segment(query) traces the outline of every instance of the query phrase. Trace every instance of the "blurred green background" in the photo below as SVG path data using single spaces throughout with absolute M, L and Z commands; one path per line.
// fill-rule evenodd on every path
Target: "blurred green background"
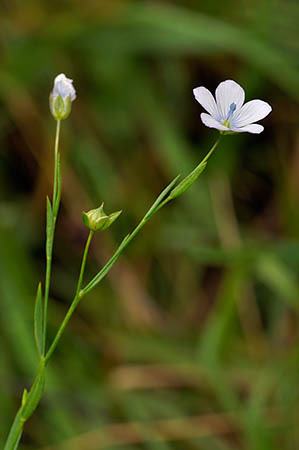
M 202 84 L 213 91 L 221 80 L 232 78 L 245 87 L 247 99 L 260 98 L 273 105 L 273 113 L 262 122 L 266 130 L 260 135 L 225 136 L 204 173 L 186 194 L 167 206 L 147 224 L 104 281 L 86 297 L 74 315 L 49 366 L 46 391 L 40 406 L 26 426 L 20 449 L 75 450 L 159 450 L 298 449 L 299 291 L 298 281 L 299 249 L 299 3 L 295 0 L 179 0 L 175 1 L 93 0 L 2 0 L 0 8 L 0 329 L 0 445 L 4 441 L 25 385 L 29 386 L 38 363 L 32 334 L 34 298 L 37 284 L 44 277 L 45 195 L 51 192 L 55 123 L 48 110 L 48 97 L 55 76 L 62 72 L 74 80 L 78 96 L 69 119 L 62 124 L 61 146 L 63 169 L 62 209 L 57 225 L 48 330 L 53 337 L 73 296 L 87 230 L 81 222 L 81 211 L 96 207 L 104 200 L 107 213 L 123 208 L 122 217 L 106 232 L 95 236 L 88 264 L 86 282 L 105 263 L 124 235 L 132 229 L 162 189 L 178 173 L 186 174 L 198 163 L 218 137 L 216 131 L 205 128 L 199 120 L 202 109 L 192 96 L 192 89 Z

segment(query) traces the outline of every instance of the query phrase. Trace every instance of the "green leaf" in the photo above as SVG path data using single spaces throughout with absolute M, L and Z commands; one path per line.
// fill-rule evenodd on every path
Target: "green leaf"
M 26 401 L 21 410 L 22 412 L 22 420 L 25 421 L 31 416 L 39 403 L 43 393 L 45 384 L 45 367 L 44 362 L 40 365 L 39 371 L 31 388 L 27 396 Z
M 34 314 L 34 333 L 36 346 L 39 356 L 43 355 L 42 354 L 42 345 L 43 327 L 42 316 L 43 318 L 42 311 L 42 294 L 41 283 L 39 283 L 36 296 Z
M 175 177 L 169 185 L 163 190 L 154 203 L 148 211 L 144 217 L 144 221 L 148 220 L 156 211 L 158 209 L 159 205 L 165 197 L 166 195 L 175 184 L 181 175 L 179 173 L 179 175 Z
M 22 429 L 18 432 L 17 436 L 17 440 L 13 449 L 13 450 L 17 450 L 19 446 L 20 441 L 22 436 Z
M 128 234 L 123 240 L 114 254 L 106 264 L 95 276 L 88 284 L 85 288 L 82 289 L 83 295 L 84 295 L 89 291 L 95 287 L 105 276 L 110 270 L 114 264 L 117 260 L 121 253 L 125 248 L 129 242 L 132 236 L 131 234 Z
M 13 424 L 11 428 L 5 445 L 4 450 L 16 450 L 20 441 L 22 435 L 24 422 L 22 420 L 22 410 L 23 406 L 21 406 L 18 412 L 15 417 Z
M 98 273 L 88 284 L 82 291 L 84 295 L 89 291 L 95 287 L 105 276 L 110 270 L 122 252 L 131 240 L 144 225 L 149 219 L 158 209 L 160 204 L 167 194 L 177 181 L 180 176 L 179 174 L 161 193 L 141 221 L 133 231 L 133 232 L 127 235 L 123 240 L 115 253 L 106 264 Z
M 52 241 L 51 243 L 52 237 L 53 219 L 53 215 L 51 203 L 48 196 L 47 197 L 46 201 L 47 203 L 47 212 L 46 216 L 47 220 L 46 229 L 47 238 L 46 245 L 46 255 L 49 256 L 51 252 L 51 247 Z
M 199 175 L 203 172 L 207 165 L 207 162 L 199 164 L 187 177 L 185 177 L 170 193 L 168 199 L 173 199 L 179 196 L 183 193 L 195 182 Z
M 26 388 L 25 388 L 23 392 L 21 404 L 23 407 L 25 404 L 28 396 L 28 392 Z

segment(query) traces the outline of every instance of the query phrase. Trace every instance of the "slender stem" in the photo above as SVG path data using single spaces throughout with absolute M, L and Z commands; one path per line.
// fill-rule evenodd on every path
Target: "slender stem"
M 54 182 L 53 187 L 52 210 L 52 222 L 49 228 L 49 233 L 47 236 L 46 266 L 45 288 L 44 299 L 43 324 L 43 338 L 42 353 L 45 354 L 46 343 L 47 325 L 47 319 L 48 303 L 50 286 L 52 261 L 53 245 L 55 229 L 57 214 L 59 209 L 61 188 L 61 182 L 59 166 L 59 152 L 58 154 L 60 131 L 60 120 L 57 120 L 56 133 L 55 139 L 54 160 Z
M 52 354 L 56 347 L 64 330 L 72 315 L 77 305 L 83 296 L 80 293 L 84 275 L 87 257 L 88 252 L 90 245 L 94 232 L 90 230 L 88 238 L 86 243 L 81 265 L 80 273 L 77 285 L 76 292 L 75 296 L 71 305 L 51 345 L 45 357 L 45 363 L 47 363 Z
M 81 269 L 75 296 L 71 305 L 45 357 L 45 362 L 47 363 L 55 349 L 66 326 L 71 316 L 80 300 L 84 296 L 102 280 L 110 270 L 121 254 L 131 241 L 150 218 L 154 214 L 160 209 L 160 205 L 166 204 L 169 200 L 168 198 L 162 201 L 165 196 L 170 190 L 176 182 L 178 177 L 176 177 L 164 190 L 159 196 L 152 206 L 132 232 L 127 236 L 124 239 L 114 254 L 106 264 L 94 278 L 81 290 L 82 283 L 85 267 L 86 259 L 91 239 L 94 233 L 90 232 L 86 245 L 82 261 Z M 200 166 L 207 161 L 216 148 L 221 138 L 220 136 L 206 156 L 199 164 Z
M 87 257 L 91 241 L 94 234 L 94 231 L 90 230 L 87 241 L 85 247 L 84 253 L 82 259 L 81 267 L 76 291 L 76 295 L 78 295 L 81 289 L 82 284 L 84 275 Z
M 82 296 L 85 295 L 92 289 L 104 278 L 116 261 L 120 255 L 130 242 L 150 218 L 154 214 L 162 208 L 165 204 L 169 202 L 172 198 L 168 196 L 165 199 L 165 196 L 172 186 L 173 182 L 177 180 L 175 179 L 162 193 L 158 198 L 154 204 L 135 228 L 123 241 L 118 248 L 115 253 L 106 264 L 94 278 L 82 289 L 81 294 Z M 221 140 L 221 135 L 204 158 L 198 165 L 198 167 L 206 162 L 210 157 L 214 151 Z
M 207 161 L 210 157 L 218 145 L 222 137 L 222 136 L 221 134 L 215 143 L 205 157 L 200 163 L 200 165 L 201 165 Z
M 210 157 L 211 156 L 218 145 L 222 137 L 222 135 L 221 134 L 215 143 L 207 154 L 203 159 L 197 166 L 194 170 L 195 170 L 200 166 L 207 162 Z M 166 205 L 172 199 L 171 197 L 167 197 L 159 204 L 155 211 L 156 212 Z
M 25 422 L 29 419 L 37 407 L 38 405 L 44 390 L 45 380 L 45 368 L 44 359 L 45 358 L 41 357 L 39 367 L 33 383 L 30 390 L 23 394 L 21 405 L 15 417 L 14 421 L 12 425 L 5 444 L 4 450 L 16 450 L 20 441 L 22 435 Z
M 53 205 L 55 205 L 56 201 L 57 194 L 58 188 L 58 153 L 59 143 L 60 131 L 60 127 L 61 121 L 59 120 L 57 120 L 56 132 L 55 141 L 55 147 L 54 151 L 55 155 L 54 154 L 55 159 L 54 174 L 53 195 Z
M 16 415 L 8 437 L 6 443 L 4 450 L 16 450 L 22 433 L 24 423 L 30 416 L 38 405 L 43 390 L 44 378 L 44 374 L 41 373 L 56 347 L 67 324 L 71 316 L 82 297 L 99 283 L 110 270 L 122 252 L 134 237 L 150 218 L 154 214 L 172 198 L 166 197 L 177 181 L 177 176 L 162 192 L 140 222 L 135 228 L 132 233 L 125 237 L 114 254 L 106 264 L 94 278 L 89 282 L 85 288 L 81 289 L 83 280 L 87 256 L 92 237 L 94 233 L 90 231 L 83 254 L 81 266 L 75 297 L 45 357 L 42 356 L 40 367 L 27 400 L 20 408 Z M 45 290 L 43 341 L 44 346 L 43 354 L 44 356 L 45 350 L 47 311 L 51 270 L 51 260 L 52 256 L 53 240 L 56 218 L 58 212 L 60 199 L 61 185 L 58 148 L 59 144 L 60 122 L 57 121 L 56 137 L 55 142 L 55 165 L 53 195 L 52 218 L 49 228 L 47 251 L 46 285 Z M 219 138 L 203 160 L 199 165 L 205 163 L 213 153 L 221 138 Z M 25 411 L 25 417 L 21 416 Z

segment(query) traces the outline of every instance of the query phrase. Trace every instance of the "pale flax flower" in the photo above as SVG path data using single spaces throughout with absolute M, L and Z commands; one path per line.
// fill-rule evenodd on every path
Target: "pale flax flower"
M 75 89 L 73 85 L 73 80 L 68 78 L 62 73 L 57 76 L 54 81 L 54 86 L 52 91 L 50 95 L 50 109 L 52 114 L 56 120 L 62 120 L 67 118 L 70 113 L 71 109 L 72 103 L 76 98 L 76 93 Z
M 52 93 L 54 100 L 59 94 L 64 100 L 69 94 L 70 96 L 72 101 L 74 101 L 76 97 L 76 92 L 74 87 L 73 86 L 73 80 L 67 77 L 62 73 L 57 76 L 56 77 L 54 81 L 54 85 Z
M 229 133 L 248 132 L 256 134 L 260 133 L 265 129 L 262 125 L 254 123 L 264 118 L 270 113 L 272 109 L 270 105 L 264 101 L 260 100 L 252 100 L 244 104 L 245 97 L 245 93 L 243 89 L 239 84 L 232 80 L 227 80 L 220 83 L 216 89 L 215 95 L 216 101 L 210 91 L 203 86 L 195 88 L 193 92 L 196 99 L 209 114 L 205 113 L 201 113 L 201 121 L 208 127 L 217 129 L 222 133 Z

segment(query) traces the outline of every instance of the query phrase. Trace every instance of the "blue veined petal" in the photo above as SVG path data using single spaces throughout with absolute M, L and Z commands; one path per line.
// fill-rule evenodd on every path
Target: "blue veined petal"
M 231 130 L 235 132 L 240 133 L 247 132 L 255 134 L 260 134 L 264 129 L 264 127 L 262 125 L 258 124 L 249 124 L 249 125 L 242 127 L 236 127 L 231 126 Z
M 193 90 L 194 95 L 196 99 L 207 112 L 213 117 L 217 120 L 220 120 L 220 117 L 216 102 L 212 94 L 209 90 L 202 86 L 201 86 L 194 89 Z
M 223 131 L 229 131 L 231 130 L 227 127 L 223 125 L 211 116 L 210 115 L 202 112 L 200 116 L 202 121 L 207 127 L 217 129 Z
M 245 93 L 243 89 L 239 84 L 232 80 L 227 80 L 220 83 L 216 89 L 215 93 L 216 97 L 217 106 L 222 120 L 226 119 L 230 109 L 230 105 L 235 102 L 236 108 L 235 115 L 243 104 L 245 99 Z
M 264 118 L 272 111 L 272 107 L 268 103 L 261 100 L 253 100 L 244 104 L 242 107 L 234 116 L 233 126 L 238 127 L 242 127 L 251 124 Z

